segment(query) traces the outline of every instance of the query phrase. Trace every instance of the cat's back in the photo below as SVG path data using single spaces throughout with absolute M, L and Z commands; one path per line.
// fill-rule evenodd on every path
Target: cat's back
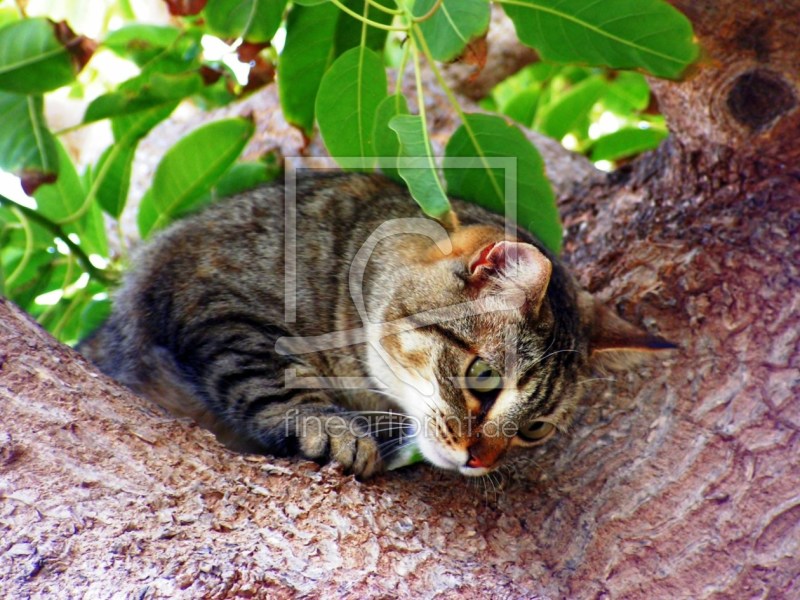
M 336 172 L 299 178 L 288 184 L 278 182 L 221 201 L 174 224 L 142 246 L 116 295 L 112 315 L 101 329 L 81 346 L 80 351 L 111 375 L 134 387 L 162 357 L 153 357 L 152 348 L 177 349 L 188 331 L 219 315 L 251 315 L 265 322 L 283 324 L 285 268 L 289 263 L 296 286 L 315 295 L 309 303 L 316 308 L 312 314 L 299 313 L 296 325 L 305 334 L 331 329 L 345 280 L 348 261 L 378 224 L 392 218 L 419 215 L 417 208 L 404 189 L 381 176 Z

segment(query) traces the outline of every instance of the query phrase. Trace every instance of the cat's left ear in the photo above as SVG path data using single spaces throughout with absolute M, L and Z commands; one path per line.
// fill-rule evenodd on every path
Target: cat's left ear
M 579 300 L 582 319 L 589 332 L 590 348 L 590 357 L 599 366 L 611 368 L 626 368 L 645 361 L 656 352 L 675 349 L 677 345 L 663 338 L 648 333 L 624 320 L 610 309 L 585 292 L 581 292 Z

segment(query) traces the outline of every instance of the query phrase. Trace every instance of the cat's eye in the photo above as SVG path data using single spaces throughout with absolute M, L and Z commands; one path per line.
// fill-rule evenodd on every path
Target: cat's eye
M 467 370 L 467 386 L 471 392 L 477 396 L 496 395 L 503 387 L 503 378 L 498 370 L 481 358 L 476 358 L 472 363 Z
M 467 387 L 475 394 L 481 396 L 497 393 L 503 387 L 503 380 L 501 374 L 484 360 L 480 358 L 476 358 L 469 367 L 466 374 L 466 379 Z
M 555 426 L 551 423 L 543 421 L 532 421 L 519 427 L 518 434 L 523 440 L 530 442 L 538 442 L 543 440 L 550 436 L 555 430 Z

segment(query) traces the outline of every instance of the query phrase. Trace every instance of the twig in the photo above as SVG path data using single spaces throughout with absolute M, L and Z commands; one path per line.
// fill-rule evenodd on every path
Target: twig
M 61 226 L 55 223 L 35 210 L 14 201 L 0 194 L 0 206 L 6 206 L 11 207 L 23 213 L 25 217 L 49 230 L 56 237 L 65 243 L 81 264 L 85 271 L 94 279 L 106 285 L 114 285 L 116 282 L 116 278 L 106 270 L 99 269 L 93 265 L 85 251 L 77 244 L 70 239 L 67 233 L 63 230 Z

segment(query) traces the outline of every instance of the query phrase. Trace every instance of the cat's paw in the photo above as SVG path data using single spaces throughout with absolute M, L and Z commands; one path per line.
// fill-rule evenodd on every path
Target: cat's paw
M 339 415 L 326 415 L 305 419 L 302 430 L 298 432 L 300 451 L 305 457 L 319 461 L 331 461 L 341 464 L 347 472 L 355 474 L 358 478 L 366 478 L 370 477 L 383 469 L 383 464 L 378 443 L 367 430 L 362 422 Z

